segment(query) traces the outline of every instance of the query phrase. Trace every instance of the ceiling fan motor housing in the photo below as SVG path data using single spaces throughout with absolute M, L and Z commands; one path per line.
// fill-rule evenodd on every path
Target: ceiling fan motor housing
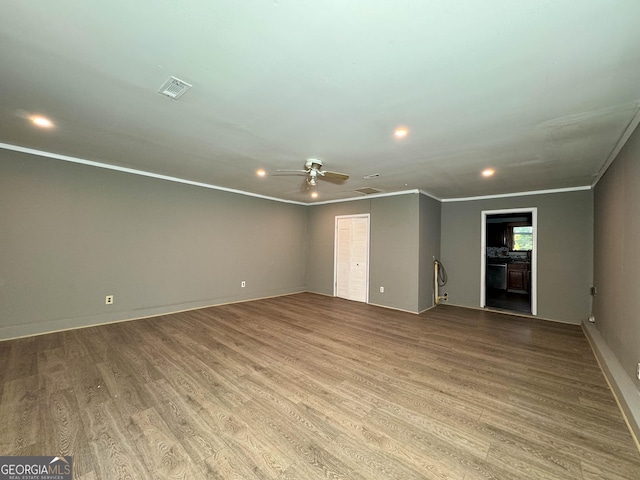
M 305 163 L 305 168 L 314 171 L 314 170 L 318 170 L 323 166 L 323 162 L 321 160 L 317 159 L 308 159 Z

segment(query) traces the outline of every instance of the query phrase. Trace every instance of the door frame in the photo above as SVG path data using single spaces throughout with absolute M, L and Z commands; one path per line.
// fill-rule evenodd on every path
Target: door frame
M 480 308 L 486 308 L 486 226 L 487 216 L 499 214 L 531 213 L 532 217 L 533 237 L 533 246 L 531 256 L 531 315 L 537 315 L 537 258 L 538 254 L 537 237 L 537 207 L 527 207 L 523 208 L 518 208 L 494 210 L 483 210 L 481 213 L 481 276 L 480 302 Z
M 366 259 L 367 263 L 366 267 L 365 296 L 365 303 L 369 304 L 369 281 L 370 259 L 370 213 L 366 213 L 362 214 L 340 215 L 335 216 L 334 227 L 334 261 L 333 284 L 333 296 L 337 297 L 337 278 L 338 246 L 338 223 L 339 219 L 356 218 L 365 218 L 367 221 L 367 234 L 366 232 L 367 240 L 367 252 Z

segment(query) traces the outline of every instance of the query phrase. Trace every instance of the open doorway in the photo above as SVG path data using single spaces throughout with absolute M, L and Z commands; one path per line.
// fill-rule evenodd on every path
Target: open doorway
M 482 266 L 481 299 L 481 307 L 496 309 L 525 314 L 536 315 L 537 311 L 536 265 L 537 221 L 537 208 L 532 208 L 486 211 L 482 211 L 482 238 L 481 261 Z

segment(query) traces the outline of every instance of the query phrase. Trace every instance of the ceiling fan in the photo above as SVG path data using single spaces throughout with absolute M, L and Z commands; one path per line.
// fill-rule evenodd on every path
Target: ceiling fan
M 324 170 L 322 170 L 323 164 L 322 160 L 316 159 L 308 159 L 305 163 L 303 170 L 294 170 L 278 169 L 277 172 L 282 175 L 306 175 L 306 183 L 310 186 L 315 187 L 317 184 L 317 180 L 326 180 L 333 183 L 341 183 L 345 181 L 349 178 L 349 175 L 343 173 Z

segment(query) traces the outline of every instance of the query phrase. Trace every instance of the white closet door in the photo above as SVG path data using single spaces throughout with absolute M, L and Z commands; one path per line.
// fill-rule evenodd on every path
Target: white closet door
M 354 301 L 367 302 L 368 284 L 368 258 L 369 236 L 369 216 L 358 216 L 356 217 L 336 217 L 336 288 L 335 292 L 336 296 Z

